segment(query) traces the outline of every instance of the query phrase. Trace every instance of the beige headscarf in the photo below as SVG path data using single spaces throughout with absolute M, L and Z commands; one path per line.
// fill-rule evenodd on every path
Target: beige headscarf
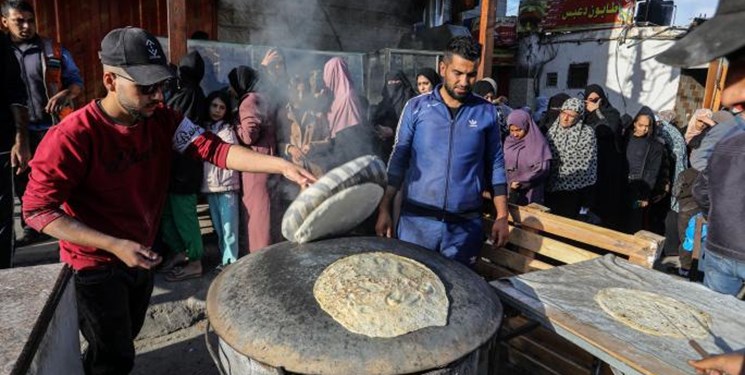
M 684 136 L 686 144 L 690 143 L 693 138 L 701 133 L 706 127 L 699 129 L 698 124 L 698 116 L 706 116 L 711 117 L 713 112 L 709 109 L 699 109 L 694 112 L 689 121 L 688 126 L 686 132 Z

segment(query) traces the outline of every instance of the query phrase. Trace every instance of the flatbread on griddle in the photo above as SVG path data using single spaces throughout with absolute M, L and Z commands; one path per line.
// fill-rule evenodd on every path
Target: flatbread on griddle
M 449 303 L 444 286 L 439 277 L 423 264 L 408 258 L 384 252 L 373 252 L 354 255 L 343 258 L 328 266 L 316 280 L 313 290 L 314 296 L 323 310 L 349 331 L 370 337 L 392 338 L 427 327 L 447 325 Z

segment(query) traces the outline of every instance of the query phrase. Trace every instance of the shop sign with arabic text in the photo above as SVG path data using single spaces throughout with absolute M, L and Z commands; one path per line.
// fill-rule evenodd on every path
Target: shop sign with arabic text
M 563 0 L 559 1 L 550 1 L 547 13 L 541 25 L 544 31 L 555 31 L 585 29 L 611 27 L 626 24 L 633 22 L 635 4 L 635 0 Z

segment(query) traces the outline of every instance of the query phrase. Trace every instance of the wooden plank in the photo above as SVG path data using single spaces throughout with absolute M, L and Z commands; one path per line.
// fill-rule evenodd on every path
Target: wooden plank
M 481 256 L 490 260 L 496 264 L 517 272 L 518 273 L 523 273 L 538 270 L 544 270 L 553 268 L 553 266 L 538 260 L 530 258 L 516 252 L 503 248 L 495 249 L 490 245 L 484 245 L 481 252 Z
M 574 363 L 578 366 L 583 367 L 590 368 L 595 358 L 585 350 L 546 328 L 541 326 L 523 335 L 532 341 L 539 342 L 544 346 L 551 349 L 556 354 Z M 504 320 L 502 326 L 505 331 L 509 332 L 531 322 L 532 321 L 519 314 L 518 316 L 510 317 Z
M 187 27 L 186 4 L 186 0 L 168 0 L 168 26 L 169 48 L 169 59 L 171 63 L 178 64 L 181 58 L 187 54 L 187 37 L 186 33 Z
M 552 306 L 546 305 L 535 299 L 528 296 L 516 289 L 507 281 L 498 280 L 491 283 L 499 295 L 502 302 L 513 306 L 531 318 L 540 322 L 545 327 L 553 331 L 607 363 L 628 375 L 633 374 L 651 375 L 656 374 L 683 374 L 680 369 L 662 361 L 656 356 L 638 349 L 628 343 L 613 336 L 599 328 L 580 323 L 570 315 Z
M 534 360 L 551 369 L 560 369 L 562 374 L 569 375 L 590 375 L 591 362 L 582 365 L 577 363 L 571 358 L 566 357 L 561 354 L 554 351 L 553 347 L 549 346 L 544 343 L 535 340 L 529 336 L 521 336 L 510 341 L 510 346 L 522 352 L 527 354 Z
M 488 281 L 490 281 L 505 277 L 510 277 L 515 275 L 515 273 L 507 269 L 488 262 L 481 259 L 477 261 L 475 267 L 475 271 L 484 278 Z
M 630 262 L 636 264 L 646 267 L 646 264 L 651 263 L 653 264 L 656 260 L 660 258 L 665 245 L 665 237 L 659 235 L 655 233 L 647 231 L 640 231 L 636 233 L 635 232 L 634 237 L 644 240 L 648 241 L 650 244 L 650 249 L 654 251 L 647 255 L 647 258 L 640 257 L 634 256 L 629 258 Z
M 561 375 L 564 373 L 557 372 L 536 360 L 532 356 L 522 352 L 514 347 L 508 345 L 507 350 L 509 361 L 516 366 L 520 368 L 526 369 L 528 374 L 535 375 Z
M 505 0 L 481 0 L 481 11 L 479 33 L 479 42 L 482 46 L 482 53 L 478 69 L 478 78 L 481 79 L 487 77 L 491 77 L 492 73 L 494 36 L 495 30 L 496 4 L 497 1 L 507 1 Z
M 600 255 L 559 241 L 536 234 L 510 225 L 510 233 L 509 242 L 519 247 L 524 248 L 552 259 L 558 260 L 564 263 L 570 264 L 588 260 L 600 257 Z
M 586 223 L 543 212 L 529 207 L 510 205 L 510 217 L 513 222 L 518 224 L 522 227 L 528 227 L 600 248 L 619 254 L 638 259 L 653 259 L 657 250 L 650 241 L 639 238 L 623 233 Z M 651 268 L 654 262 L 646 262 L 643 266 Z

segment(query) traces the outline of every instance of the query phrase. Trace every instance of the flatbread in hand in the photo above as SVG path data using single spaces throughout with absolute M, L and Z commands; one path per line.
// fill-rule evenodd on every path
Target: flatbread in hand
M 624 288 L 606 288 L 599 291 L 594 298 L 603 310 L 617 320 L 630 327 L 644 333 L 659 336 L 666 336 L 678 338 L 687 338 L 680 331 L 684 332 L 688 337 L 703 338 L 707 337 L 711 321 L 710 315 L 672 298 L 644 291 Z
M 444 285 L 436 274 L 424 265 L 414 260 L 393 254 L 380 252 L 372 252 L 345 257 L 329 265 L 318 278 L 314 286 L 313 293 L 321 308 L 349 331 L 370 337 L 392 338 L 427 327 L 447 325 L 449 303 Z

